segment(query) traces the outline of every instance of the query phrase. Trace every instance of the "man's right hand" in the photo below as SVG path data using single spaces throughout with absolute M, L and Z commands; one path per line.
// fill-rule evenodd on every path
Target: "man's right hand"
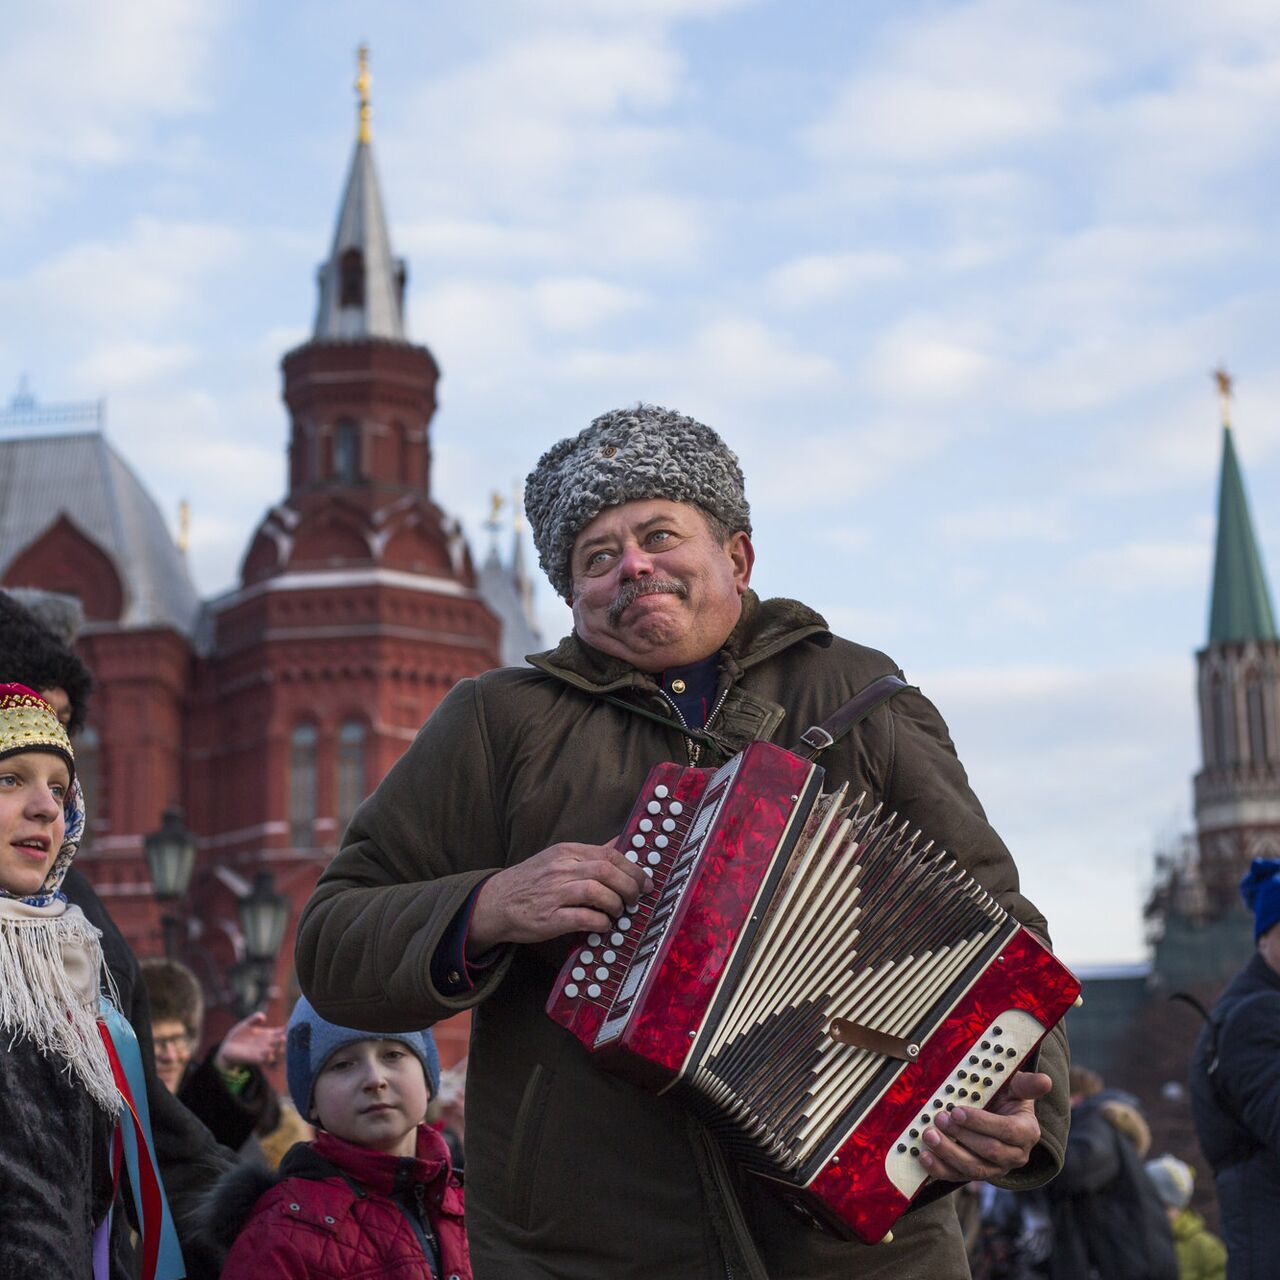
M 578 932 L 607 931 L 615 918 L 626 913 L 653 884 L 649 871 L 626 859 L 614 846 L 563 842 L 551 846 L 519 864 L 496 873 L 484 883 L 477 897 L 467 934 L 466 953 L 469 960 L 502 943 L 535 943 Z

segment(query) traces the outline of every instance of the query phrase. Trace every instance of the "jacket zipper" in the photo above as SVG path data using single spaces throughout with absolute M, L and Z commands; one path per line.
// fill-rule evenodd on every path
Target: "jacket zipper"
M 701 745 L 688 736 L 684 738 L 690 767 L 697 767 L 701 753 Z M 671 698 L 664 689 L 659 689 L 660 694 L 675 713 L 680 725 L 687 730 L 691 729 L 678 705 Z M 709 729 L 724 703 L 732 686 L 729 686 L 723 691 L 706 720 L 703 727 Z

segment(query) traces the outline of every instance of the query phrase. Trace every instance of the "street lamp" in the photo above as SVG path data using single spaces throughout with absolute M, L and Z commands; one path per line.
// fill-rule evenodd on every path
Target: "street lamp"
M 245 954 L 244 975 L 236 984 L 237 995 L 250 1009 L 260 1004 L 269 991 L 271 978 L 283 939 L 289 916 L 289 899 L 276 891 L 271 870 L 260 870 L 256 873 L 252 891 L 239 901 L 238 910 Z M 249 975 L 256 985 L 251 1005 L 247 1000 Z
M 176 902 L 186 894 L 194 867 L 197 849 L 195 839 L 184 823 L 180 809 L 170 808 L 164 812 L 160 829 L 144 837 L 144 851 L 152 879 L 156 900 L 165 904 Z M 173 959 L 183 924 L 181 917 L 167 911 L 162 917 L 165 956 Z

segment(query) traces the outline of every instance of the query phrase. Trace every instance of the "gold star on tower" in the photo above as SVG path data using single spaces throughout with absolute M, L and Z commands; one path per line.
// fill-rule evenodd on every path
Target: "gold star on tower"
M 370 92 L 371 78 L 368 67 L 368 46 L 361 44 L 357 51 L 358 72 L 355 84 L 359 102 L 359 117 L 358 140 L 362 143 L 369 143 L 371 139 L 371 115 Z
M 1230 417 L 1230 402 L 1233 391 L 1233 380 L 1224 366 L 1220 366 L 1213 374 L 1216 382 L 1221 401 L 1223 426 L 1229 428 L 1231 424 Z

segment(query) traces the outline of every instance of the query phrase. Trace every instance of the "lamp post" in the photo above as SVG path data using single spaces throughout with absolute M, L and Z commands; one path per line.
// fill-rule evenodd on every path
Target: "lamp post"
M 232 974 L 233 987 L 245 1013 L 260 1005 L 269 992 L 272 976 L 289 917 L 289 899 L 275 890 L 272 872 L 264 869 L 257 872 L 250 892 L 239 901 L 238 908 L 241 930 L 244 939 L 245 961 L 238 974 Z
M 192 834 L 185 826 L 181 811 L 174 806 L 164 812 L 160 829 L 144 837 L 144 852 L 149 868 L 157 901 L 166 905 L 176 902 L 186 894 L 194 867 L 196 855 L 196 843 Z M 174 958 L 183 925 L 182 918 L 167 910 L 161 918 L 166 958 Z

